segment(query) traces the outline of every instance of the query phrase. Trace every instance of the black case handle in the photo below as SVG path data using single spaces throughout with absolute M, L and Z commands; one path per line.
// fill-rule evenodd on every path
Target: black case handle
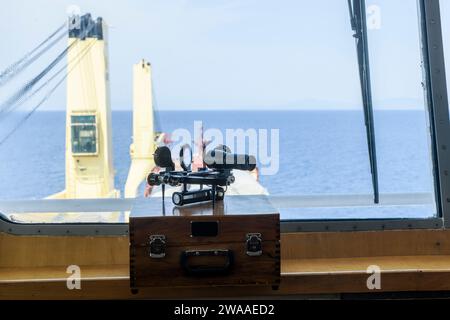
M 181 265 L 186 274 L 192 276 L 204 276 L 225 275 L 229 273 L 232 266 L 234 262 L 234 256 L 232 250 L 227 250 L 219 249 L 221 250 L 212 249 L 210 250 L 186 250 L 181 253 L 180 262 Z M 226 261 L 223 266 L 215 267 L 201 266 L 197 267 L 193 267 L 189 265 L 188 261 L 189 257 L 199 257 L 202 256 L 209 256 L 226 257 Z

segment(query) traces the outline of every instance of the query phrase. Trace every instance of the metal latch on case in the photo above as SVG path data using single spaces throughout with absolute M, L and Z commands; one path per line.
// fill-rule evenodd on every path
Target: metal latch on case
M 151 235 L 149 238 L 149 256 L 152 258 L 161 258 L 165 257 L 166 241 L 166 237 L 163 235 Z
M 262 237 L 260 233 L 249 233 L 245 236 L 247 237 L 246 244 L 246 254 L 249 256 L 261 256 L 262 254 Z

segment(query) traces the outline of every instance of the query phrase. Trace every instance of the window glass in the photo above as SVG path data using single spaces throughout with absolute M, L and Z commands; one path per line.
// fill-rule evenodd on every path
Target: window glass
M 368 33 L 376 141 L 379 183 L 381 197 L 383 201 L 383 194 L 388 196 L 394 194 L 409 194 L 413 197 L 422 194 L 428 194 L 429 203 L 424 207 L 413 207 L 393 208 L 392 210 L 400 215 L 432 215 L 436 214 L 434 195 L 433 167 L 431 157 L 430 131 L 428 121 L 428 110 L 426 105 L 422 83 L 420 40 L 418 17 L 418 8 L 416 0 L 379 0 L 375 1 L 367 1 Z
M 95 116 L 71 116 L 72 124 L 71 132 L 72 146 L 72 152 L 75 154 L 91 154 L 97 152 L 97 142 L 96 133 Z M 93 124 L 86 124 L 88 123 L 95 123 Z
M 356 47 L 347 2 L 334 0 L 294 1 L 251 0 L 247 1 L 199 1 L 149 2 L 143 6 L 125 2 L 112 8 L 104 4 L 95 8 L 108 23 L 117 27 L 110 30 L 107 50 L 110 72 L 114 75 L 109 83 L 112 111 L 110 137 L 99 139 L 100 125 L 94 115 L 75 115 L 65 124 L 66 91 L 61 87 L 51 95 L 51 99 L 41 103 L 39 94 L 33 95 L 32 103 L 21 105 L 0 127 L 0 149 L 0 201 L 7 199 L 43 199 L 66 188 L 65 143 L 66 126 L 70 126 L 70 148 L 74 154 L 96 154 L 104 141 L 112 140 L 111 179 L 123 198 L 131 163 L 130 149 L 144 153 L 138 146 L 147 137 L 135 135 L 132 124 L 147 129 L 144 119 L 153 113 L 154 131 L 165 133 L 164 141 L 175 149 L 180 137 L 176 135 L 182 130 L 190 134 L 188 142 L 195 146 L 201 134 L 210 147 L 224 143 L 237 153 L 248 152 L 257 156 L 258 172 L 236 174 L 235 193 L 265 192 L 272 197 L 290 197 L 288 209 L 280 205 L 281 217 L 286 220 L 319 219 L 427 218 L 437 216 L 427 109 L 423 94 L 417 0 L 366 0 L 368 42 L 380 203 L 374 204 L 372 179 Z M 48 35 L 59 20 L 54 17 L 27 17 L 42 7 L 39 3 L 28 3 L 24 11 L 20 3 L 9 1 L 6 8 L 0 12 L 0 28 L 6 30 L 13 24 L 17 34 L 4 33 L 6 43 L 19 43 L 22 52 L 0 51 L 0 73 L 31 48 L 40 35 Z M 152 100 L 154 111 L 133 116 L 133 89 L 132 65 L 148 53 L 152 68 Z M 18 87 L 47 67 L 57 54 L 43 55 L 39 66 L 25 69 L 16 80 Z M 69 215 L 50 219 L 61 222 L 95 221 L 98 215 Z M 86 180 L 102 170 L 89 170 L 90 160 L 86 157 L 75 164 Z M 103 76 L 77 83 L 91 99 L 102 99 L 90 91 Z M 0 109 L 15 91 L 4 85 L 0 90 Z M 445 33 L 450 8 L 447 2 L 441 0 Z M 17 21 L 4 12 L 24 12 Z M 138 196 L 144 196 L 144 183 L 139 187 Z M 33 21 L 33 33 L 29 35 L 29 21 Z M 113 221 L 101 215 L 99 222 Z M 94 70 L 102 70 L 87 59 Z M 19 31 L 30 36 L 17 37 Z M 446 40 L 446 57 L 450 51 Z M 52 72 L 44 79 L 51 81 Z M 86 182 L 86 188 L 95 188 Z M 123 18 L 133 16 L 133 21 Z

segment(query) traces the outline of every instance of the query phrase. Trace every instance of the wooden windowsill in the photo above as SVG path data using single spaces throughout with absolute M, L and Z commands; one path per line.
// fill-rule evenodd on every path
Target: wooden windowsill
M 381 291 L 450 291 L 450 230 L 394 230 L 392 231 L 297 233 L 281 234 L 281 282 L 279 290 L 274 291 L 270 288 L 260 287 L 149 288 L 141 290 L 137 295 L 131 295 L 129 280 L 129 239 L 125 236 L 105 236 L 87 237 L 65 236 L 14 236 L 0 233 L 0 299 L 107 298 L 152 298 L 255 297 L 280 295 L 325 294 L 371 292 L 367 287 L 368 274 L 366 269 L 373 264 L 381 268 Z M 68 275 L 66 267 L 73 264 L 81 266 L 82 290 L 68 290 L 66 284 Z
M 131 295 L 129 287 L 128 265 L 98 266 L 81 266 L 82 284 L 82 290 L 68 290 L 66 286 L 67 277 L 70 276 L 64 267 L 14 268 L 0 268 L 0 298 L 154 298 L 218 297 L 299 295 L 304 294 L 320 294 L 354 292 L 369 292 L 366 283 L 369 276 L 366 269 L 373 264 L 381 268 L 381 291 L 399 291 L 418 290 L 422 291 L 445 290 L 450 290 L 450 255 L 431 256 L 397 256 L 346 258 L 287 260 L 282 260 L 282 280 L 279 290 L 274 291 L 269 288 L 254 287 L 196 288 L 149 288 L 141 290 L 138 295 Z
M 281 270 L 282 278 L 289 278 L 299 276 L 329 275 L 332 276 L 346 274 L 368 274 L 367 268 L 374 265 L 380 267 L 382 274 L 389 273 L 422 272 L 420 273 L 435 272 L 450 272 L 450 255 L 441 256 L 435 255 L 433 256 L 401 256 L 379 257 L 338 258 L 324 259 L 291 259 L 283 260 L 281 264 Z M 0 284 L 5 283 L 36 282 L 49 282 L 66 281 L 70 274 L 66 272 L 66 267 L 53 267 L 17 268 L 0 268 Z M 81 266 L 82 277 L 82 281 L 113 280 L 129 280 L 129 265 L 114 265 L 112 266 Z
M 59 282 L 66 282 L 71 273 L 66 273 L 67 267 L 57 266 L 52 267 L 16 268 L 0 268 L 0 284 L 11 283 L 30 283 Z M 81 276 L 81 281 L 104 281 L 125 280 L 129 279 L 129 265 L 114 265 L 112 266 L 80 266 Z
M 379 266 L 381 274 L 386 273 L 424 272 L 450 272 L 450 256 L 429 255 L 431 256 L 393 256 L 344 258 L 316 259 L 290 259 L 282 261 L 282 271 L 283 277 L 289 277 L 315 275 L 329 275 L 352 274 L 368 274 L 368 266 Z

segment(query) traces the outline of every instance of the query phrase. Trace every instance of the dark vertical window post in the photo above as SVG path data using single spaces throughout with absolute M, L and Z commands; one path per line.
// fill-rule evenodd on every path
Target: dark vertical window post
M 420 24 L 422 48 L 422 54 L 424 77 L 424 85 L 425 95 L 428 107 L 433 162 L 434 164 L 434 175 L 436 187 L 436 198 L 439 215 L 444 218 L 444 227 L 450 227 L 450 135 L 449 111 L 447 91 L 445 69 L 443 44 L 439 0 L 418 0 L 420 19 Z

